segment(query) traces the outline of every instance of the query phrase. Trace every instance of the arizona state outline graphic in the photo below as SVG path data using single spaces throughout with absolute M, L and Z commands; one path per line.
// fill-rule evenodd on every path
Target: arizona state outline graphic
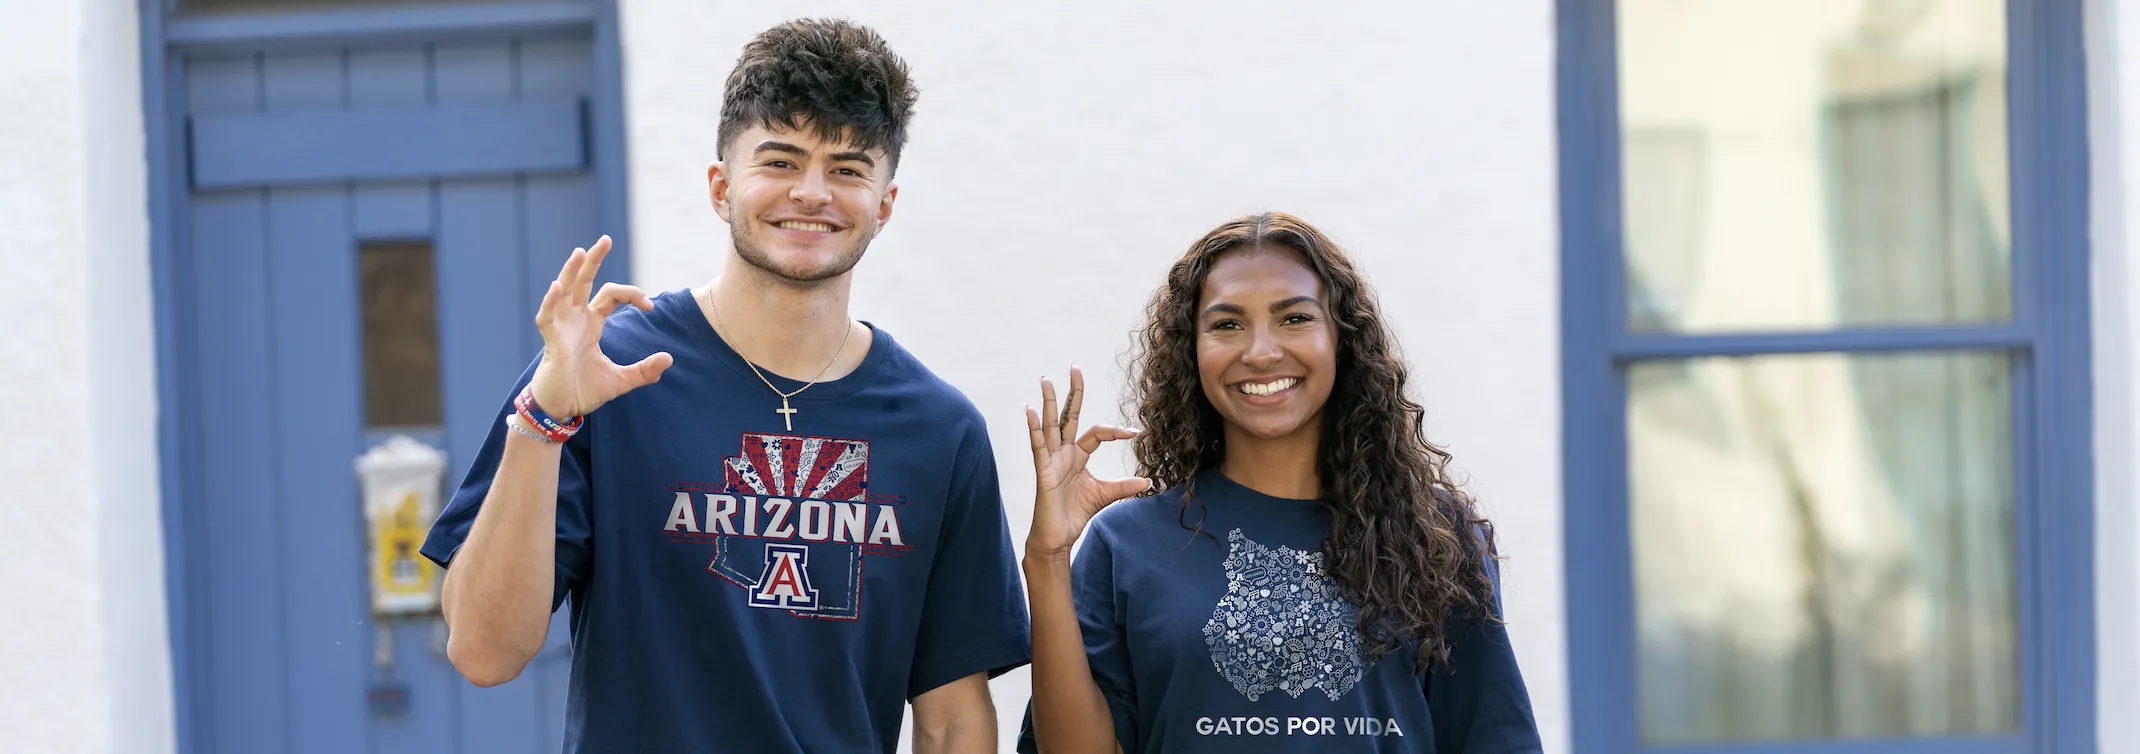
M 672 486 L 674 498 L 664 529 L 673 541 L 712 541 L 715 551 L 707 570 L 746 592 L 748 606 L 782 610 L 799 617 L 846 620 L 859 618 L 863 594 L 863 570 L 866 557 L 903 555 L 908 549 L 899 514 L 905 500 L 869 493 L 869 442 L 862 440 L 746 432 L 738 454 L 721 458 L 721 484 L 681 483 Z

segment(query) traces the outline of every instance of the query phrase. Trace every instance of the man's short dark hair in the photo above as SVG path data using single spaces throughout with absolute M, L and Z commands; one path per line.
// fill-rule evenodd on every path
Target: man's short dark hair
M 831 19 L 805 19 L 786 22 L 759 34 L 748 44 L 727 80 L 718 134 L 717 157 L 725 160 L 730 143 L 751 125 L 789 130 L 807 125 L 817 138 L 863 149 L 881 148 L 888 155 L 888 172 L 895 169 L 907 135 L 910 115 L 918 95 L 906 65 L 874 30 L 848 21 Z

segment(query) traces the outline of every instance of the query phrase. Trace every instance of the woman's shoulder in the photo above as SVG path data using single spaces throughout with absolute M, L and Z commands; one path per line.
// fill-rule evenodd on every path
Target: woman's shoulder
M 1182 490 L 1177 487 L 1152 494 L 1135 497 L 1119 501 L 1100 511 L 1089 524 L 1089 532 L 1096 537 L 1110 542 L 1150 536 L 1157 533 L 1173 533 L 1186 531 L 1183 521 L 1184 510 Z M 1197 513 L 1192 511 L 1187 514 L 1190 519 L 1189 526 L 1193 528 Z

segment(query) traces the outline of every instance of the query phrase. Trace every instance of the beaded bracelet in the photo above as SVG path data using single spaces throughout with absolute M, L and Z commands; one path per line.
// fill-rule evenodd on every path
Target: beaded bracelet
M 585 417 L 573 417 L 570 421 L 562 422 L 545 412 L 535 403 L 531 387 L 523 389 L 514 401 L 516 414 L 523 420 L 526 428 L 542 435 L 551 442 L 560 443 L 570 439 L 583 425 Z
M 509 428 L 523 436 L 544 444 L 555 444 L 557 441 L 548 436 L 529 427 L 517 412 L 506 415 L 504 422 Z

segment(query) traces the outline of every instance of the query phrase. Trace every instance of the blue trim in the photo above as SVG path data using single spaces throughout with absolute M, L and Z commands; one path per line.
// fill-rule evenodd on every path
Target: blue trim
M 189 132 L 195 187 L 206 188 L 431 178 L 447 179 L 578 170 L 586 168 L 581 98 L 551 97 L 498 102 L 452 103 L 397 107 L 368 107 L 354 110 L 325 108 L 192 116 Z
M 2009 365 L 2011 433 L 2010 462 L 2013 474 L 2013 538 L 2015 562 L 2018 567 L 2015 583 L 2016 641 L 2021 731 L 2032 732 L 2036 743 L 2047 743 L 2049 737 L 2043 732 L 2049 698 L 2043 652 L 2045 601 L 2041 592 L 2046 552 L 2039 534 L 2043 529 L 2043 499 L 2039 492 L 2042 472 L 2032 453 L 2055 433 L 2046 432 L 2037 396 L 2043 383 L 2039 365 L 2024 351 L 2014 351 Z M 2042 751 L 2057 751 L 2047 746 Z
M 570 31 L 600 24 L 605 17 L 613 18 L 614 5 L 583 0 L 539 0 L 533 1 L 421 6 L 364 7 L 254 14 L 218 14 L 175 17 L 169 21 L 164 40 L 173 49 L 189 51 L 215 47 L 240 47 L 251 50 L 273 47 L 324 45 L 360 40 L 370 42 L 450 36 L 456 38 L 518 36 L 550 30 Z
M 2035 703 L 2042 751 L 2077 754 L 2096 751 L 2097 717 L 2094 582 L 2094 453 L 2089 274 L 2089 176 L 2083 3 L 2079 0 L 2017 0 L 2009 4 L 2010 96 L 2015 257 L 2020 262 L 2016 276 L 2034 280 L 2033 299 L 2016 290 L 2016 307 L 2037 319 L 2039 336 L 2034 353 L 2036 441 L 2028 450 L 2036 474 L 2028 494 L 2035 498 L 2034 543 L 2039 564 L 2031 590 L 2038 594 L 2035 647 L 2040 650 Z
M 174 692 L 172 696 L 174 737 L 178 752 L 209 751 L 212 747 L 195 742 L 209 727 L 198 722 L 206 710 L 195 702 L 206 698 L 205 648 L 195 631 L 191 611 L 199 579 L 193 566 L 192 529 L 197 525 L 188 513 L 193 463 L 182 431 L 191 424 L 186 350 L 180 341 L 191 306 L 178 282 L 186 276 L 173 243 L 182 231 L 185 202 L 183 152 L 173 150 L 171 125 L 178 120 L 176 103 L 183 101 L 183 76 L 172 62 L 163 37 L 165 0 L 138 0 L 140 46 L 151 274 L 158 398 L 157 423 L 160 510 L 165 561 L 166 617 Z
M 605 280 L 637 281 L 632 252 L 629 201 L 629 172 L 623 89 L 624 78 L 618 0 L 594 0 L 597 7 L 593 40 L 594 88 L 589 116 L 591 123 L 590 135 L 595 167 L 594 181 L 597 189 L 598 222 L 604 232 L 612 237 L 612 252 L 601 276 Z M 595 239 L 571 242 L 591 244 Z
M 2030 332 L 2015 324 L 1945 326 L 1941 327 L 1893 327 L 1781 333 L 1673 335 L 1649 334 L 1620 336 L 1611 347 L 1615 357 L 1622 360 L 1714 356 L 1830 352 L 1848 353 L 1980 349 L 2003 349 L 2027 347 L 2032 342 Z
M 1945 754 L 2035 751 L 2082 754 L 2096 749 L 2092 385 L 2089 359 L 2088 168 L 2081 0 L 2010 0 L 2008 8 L 2015 322 L 1931 327 L 1882 327 L 1823 332 L 1686 334 L 1626 333 L 1615 6 L 1610 0 L 1558 0 L 1556 97 L 1559 113 L 1562 326 L 1566 571 L 1570 652 L 1571 733 L 1578 754 L 1644 752 L 1703 754 L 1918 752 Z M 1623 365 L 1632 360 L 1778 353 L 1961 350 L 2000 349 L 2013 355 L 2016 544 L 2023 732 L 2013 737 L 1924 739 L 1911 741 L 1802 741 L 1686 746 L 1645 746 L 1639 741 Z
M 1596 0 L 1559 0 L 1556 85 L 1560 170 L 1562 374 L 1565 580 L 1567 598 L 1571 735 L 1577 753 L 1633 751 L 1637 745 L 1634 648 L 1632 554 L 1623 494 L 1627 481 L 1622 372 L 1614 368 L 1610 346 L 1623 323 L 1620 263 L 1622 232 L 1614 3 Z

